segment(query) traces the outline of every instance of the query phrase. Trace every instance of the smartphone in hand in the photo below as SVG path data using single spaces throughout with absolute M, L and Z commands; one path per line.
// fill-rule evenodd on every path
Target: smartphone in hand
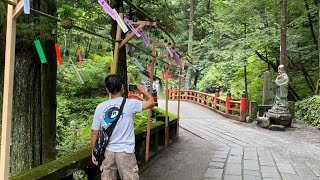
M 130 83 L 129 87 L 129 91 L 138 92 L 137 86 L 135 85 L 131 85 Z

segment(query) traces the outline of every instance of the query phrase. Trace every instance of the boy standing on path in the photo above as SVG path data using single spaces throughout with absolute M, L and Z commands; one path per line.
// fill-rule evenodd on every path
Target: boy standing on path
M 105 158 L 100 168 L 102 172 L 101 176 L 102 180 L 117 180 L 117 169 L 122 180 L 138 180 L 139 178 L 137 162 L 134 152 L 135 146 L 135 139 L 133 118 L 134 114 L 153 107 L 155 103 L 152 97 L 145 89 L 145 87 L 141 85 L 137 85 L 138 92 L 142 94 L 146 97 L 146 101 L 140 101 L 132 99 L 127 99 L 123 109 L 123 111 L 114 129 L 105 153 Z M 116 75 L 108 75 L 105 80 L 106 88 L 111 95 L 111 99 L 101 103 L 96 108 L 92 125 L 91 142 L 92 149 L 94 148 L 95 142 L 99 135 L 99 130 L 103 127 L 108 127 L 117 117 L 123 99 L 122 95 L 124 90 L 123 84 L 120 78 Z M 96 166 L 98 163 L 92 154 L 92 161 Z

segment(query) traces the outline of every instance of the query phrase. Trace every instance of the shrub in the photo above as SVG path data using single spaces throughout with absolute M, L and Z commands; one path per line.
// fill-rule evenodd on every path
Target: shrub
M 314 96 L 307 99 L 297 102 L 296 105 L 295 121 L 305 121 L 315 127 L 320 128 L 320 96 Z

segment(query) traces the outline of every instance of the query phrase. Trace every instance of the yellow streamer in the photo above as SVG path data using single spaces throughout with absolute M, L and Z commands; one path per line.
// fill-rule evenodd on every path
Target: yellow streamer
M 112 74 L 116 73 L 114 72 L 113 61 L 112 59 L 111 59 L 109 60 L 110 72 Z

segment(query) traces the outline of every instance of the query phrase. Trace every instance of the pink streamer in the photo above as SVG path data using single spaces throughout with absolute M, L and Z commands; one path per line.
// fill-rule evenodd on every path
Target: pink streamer
M 117 17 L 113 10 L 108 3 L 103 0 L 98 0 L 98 2 L 105 11 L 114 21 L 115 19 L 116 21 Z
M 183 64 L 182 57 L 179 62 L 180 66 L 180 68 L 183 68 Z
M 151 65 L 149 68 L 149 73 L 150 79 L 153 75 L 153 69 Z
M 138 29 L 138 33 L 142 36 L 142 38 L 147 48 L 148 47 L 150 46 L 150 41 L 144 32 L 143 29 Z
M 131 30 L 137 37 L 141 37 L 141 36 L 135 28 L 131 25 L 130 21 L 126 18 L 124 18 L 124 21 Z
M 80 68 L 82 68 L 83 67 L 82 58 L 80 47 L 77 52 L 79 63 Z
M 165 73 L 164 71 L 165 80 L 167 81 L 169 79 L 167 70 Z

